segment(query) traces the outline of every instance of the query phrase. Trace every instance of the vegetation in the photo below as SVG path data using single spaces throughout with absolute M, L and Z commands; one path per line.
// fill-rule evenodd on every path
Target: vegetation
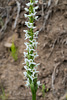
M 11 54 L 15 61 L 19 60 L 18 59 L 17 50 L 14 44 L 15 43 L 12 43 L 11 50 Z
M 42 88 L 42 94 L 44 98 L 45 96 L 45 85 L 43 83 Z
M 34 32 L 33 30 L 37 27 L 34 26 L 34 20 L 37 20 L 38 16 L 34 16 L 36 15 L 36 11 L 34 11 L 38 9 L 38 6 L 34 7 L 35 4 L 37 4 L 38 0 L 34 1 L 35 0 L 30 0 L 30 2 L 26 4 L 28 8 L 25 8 L 26 11 L 30 13 L 28 14 L 30 15 L 24 14 L 26 18 L 30 19 L 27 21 L 29 22 L 25 22 L 25 24 L 28 28 L 28 30 L 24 30 L 25 34 L 26 32 L 25 36 L 25 40 L 28 39 L 28 42 L 23 43 L 27 46 L 26 47 L 27 52 L 24 52 L 25 61 L 24 65 L 25 64 L 27 65 L 23 67 L 26 69 L 26 72 L 24 72 L 25 77 L 27 78 L 26 85 L 26 86 L 31 88 L 32 96 L 32 100 L 36 100 L 36 93 L 38 88 L 40 84 L 40 81 L 37 81 L 37 75 L 38 71 L 36 69 L 39 64 L 36 64 L 34 61 L 37 56 L 38 56 L 36 50 L 38 42 L 36 42 L 37 34 L 38 36 L 38 31 Z
M 2 95 L 0 95 L 0 99 L 3 100 L 7 100 L 8 99 L 8 95 L 6 95 L 4 89 L 2 87 Z

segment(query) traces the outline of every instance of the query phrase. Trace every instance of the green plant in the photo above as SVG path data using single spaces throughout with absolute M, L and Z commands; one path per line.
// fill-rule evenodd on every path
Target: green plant
M 6 95 L 4 89 L 2 87 L 2 95 L 0 95 L 0 99 L 3 100 L 7 100 L 8 99 L 8 95 Z
M 39 31 L 34 32 L 34 30 L 36 27 L 34 25 L 34 20 L 37 20 L 38 16 L 35 16 L 37 12 L 36 11 L 38 8 L 39 7 L 34 5 L 37 4 L 38 0 L 29 0 L 30 2 L 26 4 L 27 8 L 24 9 L 30 14 L 26 15 L 28 14 L 24 14 L 25 17 L 28 18 L 28 22 L 25 21 L 25 24 L 28 28 L 28 30 L 24 30 L 25 34 L 26 32 L 25 37 L 25 41 L 27 38 L 28 42 L 23 43 L 26 45 L 26 52 L 24 52 L 25 61 L 24 65 L 25 64 L 24 68 L 26 69 L 26 73 L 25 71 L 24 74 L 27 80 L 26 82 L 26 86 L 31 88 L 32 96 L 32 100 L 36 100 L 36 94 L 37 90 L 40 85 L 40 81 L 37 81 L 37 77 L 38 71 L 36 70 L 39 64 L 35 63 L 35 59 L 38 55 L 36 51 L 37 46 L 38 42 L 37 43 L 36 39 L 38 35 Z
M 42 84 L 42 95 L 44 99 L 45 96 L 45 92 L 48 92 L 48 88 L 46 89 L 44 84 Z
M 44 98 L 45 96 L 45 85 L 43 83 L 42 88 L 42 94 Z
M 15 61 L 19 60 L 18 59 L 17 50 L 14 44 L 15 43 L 12 43 L 11 50 L 11 54 Z
M 66 100 L 67 100 L 67 94 L 66 96 Z

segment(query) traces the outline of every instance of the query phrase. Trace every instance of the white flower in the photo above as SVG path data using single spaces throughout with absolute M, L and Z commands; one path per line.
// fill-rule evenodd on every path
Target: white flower
M 34 16 L 36 17 L 33 19 L 38 20 L 38 16 Z
M 37 64 L 33 67 L 36 67 L 37 70 L 39 64 Z
M 39 33 L 39 31 L 37 31 L 33 33 L 35 34 L 33 35 L 36 35 L 36 37 Z
M 34 63 L 32 59 L 30 59 L 28 60 L 29 64 L 30 67 L 31 64 L 36 65 L 35 61 Z
M 29 69 L 28 66 L 24 66 L 24 67 L 27 71 L 31 71 L 30 67 Z
M 34 7 L 33 9 L 37 10 L 38 8 L 38 6 Z
M 31 64 L 36 65 L 35 61 L 34 63 L 32 59 L 29 59 L 25 58 L 25 63 L 24 63 L 25 65 L 28 61 L 30 67 Z
M 33 27 L 33 23 L 27 22 L 25 22 L 25 24 L 28 28 L 32 28 Z
M 32 46 L 27 42 L 23 43 L 26 45 L 26 50 L 30 47 Z
M 29 54 L 30 52 L 31 51 L 35 51 L 35 49 L 33 49 L 33 44 L 31 44 L 27 42 L 23 43 L 26 45 L 26 49 L 24 50 L 29 50 Z
M 30 2 L 26 4 L 28 7 L 34 4 Z
M 35 16 L 37 12 L 33 12 L 35 13 L 28 14 L 30 15 L 24 14 L 25 18 L 30 17 L 34 17 Z
M 40 71 L 36 71 L 35 67 L 31 72 L 32 72 L 32 76 L 35 77 L 35 74 L 39 72 Z
M 35 58 L 32 59 L 34 59 L 40 55 L 37 55 L 37 51 L 36 53 L 30 54 L 29 55 Z
M 35 29 L 37 27 L 30 26 L 26 26 L 29 28 Z
M 29 16 L 26 14 L 24 14 L 25 18 L 27 18 Z
M 33 23 L 27 22 L 25 22 L 25 25 L 29 26 L 27 25 L 33 26 Z
M 28 74 L 29 77 L 32 81 L 32 83 L 34 79 L 38 77 L 33 77 L 33 76 Z
M 28 30 L 22 30 L 27 34 L 28 32 Z
M 23 73 L 25 76 L 26 77 L 27 76 L 27 72 L 23 72 Z
M 33 49 L 32 45 L 30 43 L 26 42 L 24 44 L 26 45 L 26 49 L 24 50 L 27 50 L 30 49 L 28 50 Z
M 24 61 L 25 61 L 24 65 L 25 64 L 29 61 L 28 60 L 26 57 Z
M 34 49 L 28 48 L 30 54 L 31 51 L 36 51 Z
M 25 24 L 28 28 L 32 28 L 34 29 L 37 28 L 33 26 L 33 23 L 27 22 L 25 22 Z
M 34 40 L 35 39 L 38 38 L 39 31 L 36 31 L 33 35 Z
M 34 54 L 34 59 L 39 56 L 36 51 Z
M 35 0 L 35 4 L 39 3 L 38 2 L 38 0 Z
M 25 85 L 27 87 L 30 85 L 29 80 L 29 79 L 28 77 Z
M 25 66 L 23 67 L 27 70 L 28 69 L 27 66 Z
M 29 40 L 32 44 L 32 45 L 37 47 L 38 42 L 36 42 L 36 39 L 31 40 L 33 41 Z
M 35 12 L 36 9 L 37 11 L 38 7 L 39 6 L 37 6 L 33 8 L 33 12 Z
M 26 57 L 28 54 L 29 53 L 23 52 L 24 53 L 24 57 Z
M 40 81 L 37 81 L 38 88 L 41 84 L 40 83 Z
M 23 43 L 27 46 L 31 45 L 27 42 Z
M 26 12 L 27 11 L 28 13 L 29 9 L 28 8 L 24 8 Z
M 31 36 L 30 35 L 26 33 L 25 36 L 25 40 L 29 38 L 31 38 Z
M 34 17 L 35 16 L 37 12 L 33 12 L 35 13 L 32 13 L 28 16 L 33 16 Z
M 36 41 L 36 39 L 32 39 L 34 40 L 28 40 L 32 43 L 35 43 Z
M 28 51 L 23 53 L 25 54 L 24 55 L 25 59 L 23 60 L 25 60 L 24 64 L 26 64 L 24 67 L 26 71 L 27 72 L 24 72 L 25 77 L 27 78 L 26 85 L 24 86 L 28 86 L 26 87 L 30 86 L 31 82 L 30 84 L 30 79 L 34 84 L 34 79 L 37 79 L 37 75 L 39 75 L 36 73 L 40 72 L 36 70 L 38 65 L 40 64 L 36 64 L 34 61 L 37 56 L 40 56 L 36 53 L 38 52 L 34 52 L 36 51 L 35 48 L 35 46 L 36 48 L 38 43 L 35 38 L 37 38 L 39 31 L 34 32 L 33 34 L 32 30 L 33 32 L 33 29 L 37 28 L 34 26 L 34 22 L 31 22 L 30 19 L 33 21 L 33 19 L 36 20 L 38 19 L 38 16 L 35 16 L 37 12 L 36 11 L 38 8 L 38 6 L 34 7 L 34 4 L 37 4 L 38 0 L 33 0 L 35 1 L 31 1 L 25 5 L 29 6 L 28 7 L 28 8 L 23 8 L 28 12 L 31 12 L 28 14 L 30 15 L 25 14 L 23 15 L 27 18 L 28 16 L 29 22 L 25 22 L 25 24 L 28 28 L 28 30 L 24 30 L 25 34 L 26 32 L 25 36 L 25 40 L 28 39 L 29 39 L 29 42 L 25 42 L 24 44 L 26 45 L 26 49 L 24 49 Z M 32 6 L 33 13 L 30 11 L 28 10 L 30 9 L 27 9 L 30 7 Z M 40 82 L 40 81 L 36 81 L 39 88 Z M 30 66 L 34 65 L 33 66 L 33 67 Z M 28 73 L 29 72 L 31 73 Z

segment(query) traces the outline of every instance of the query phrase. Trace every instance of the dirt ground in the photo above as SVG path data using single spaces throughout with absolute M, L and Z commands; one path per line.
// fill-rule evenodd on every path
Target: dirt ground
M 41 84 L 44 84 L 46 88 L 45 90 L 45 96 L 43 99 L 42 92 L 42 87 L 39 88 L 37 92 L 37 100 L 67 100 L 66 98 L 67 90 L 67 0 L 59 0 L 58 4 L 52 7 L 52 13 L 51 13 L 47 22 L 46 27 L 45 29 L 40 31 L 37 41 L 39 42 L 37 50 L 39 56 L 36 60 L 37 63 L 41 63 L 40 64 L 38 68 L 39 71 L 38 78 L 41 82 Z M 25 85 L 25 80 L 26 80 L 23 74 L 23 73 L 25 70 L 23 64 L 22 64 L 24 61 L 23 53 L 25 48 L 24 41 L 25 43 L 24 37 L 25 39 L 23 30 L 27 28 L 26 27 L 24 24 L 25 20 L 24 15 L 25 11 L 23 10 L 21 10 L 20 15 L 17 26 L 15 30 L 12 29 L 12 26 L 14 22 L 15 16 L 13 16 L 13 18 L 10 24 L 9 23 L 5 33 L 5 37 L 0 41 L 0 95 L 2 95 L 2 91 L 1 87 L 3 87 L 6 95 L 8 94 L 8 99 L 6 100 L 32 100 L 32 95 L 30 89 L 26 88 Z M 5 46 L 5 43 L 12 43 L 13 39 L 14 37 L 14 42 L 16 46 L 18 49 L 18 59 L 16 62 L 12 57 L 10 51 L 10 49 Z M 39 16 L 39 20 L 35 23 L 37 27 L 36 31 L 37 30 L 39 30 L 42 28 L 44 21 L 42 15 L 41 3 L 40 5 L 39 3 L 39 9 L 37 15 Z M 44 9 L 44 13 L 50 9 Z M 47 88 L 48 90 L 47 92 L 46 90 Z M 14 10 L 14 9 L 15 8 L 11 9 Z

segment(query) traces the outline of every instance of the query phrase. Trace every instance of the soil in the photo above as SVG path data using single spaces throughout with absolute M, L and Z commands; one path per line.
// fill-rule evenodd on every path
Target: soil
M 39 33 L 37 41 L 39 42 L 37 50 L 39 57 L 36 58 L 36 62 L 40 64 L 38 68 L 39 72 L 38 77 L 38 80 L 42 81 L 40 83 L 45 85 L 45 96 L 43 99 L 42 92 L 42 87 L 41 85 L 37 92 L 37 100 L 66 100 L 65 94 L 66 96 L 67 92 L 67 0 L 59 0 L 58 4 L 52 8 L 52 12 L 47 22 L 46 29 L 43 30 Z M 24 41 L 25 43 L 24 37 L 25 39 L 23 30 L 27 28 L 26 27 L 24 24 L 25 20 L 26 20 L 23 15 L 24 15 L 25 11 L 23 10 L 21 10 L 20 17 L 18 21 L 16 29 L 14 31 L 12 28 L 14 21 L 15 15 L 13 18 L 11 24 L 9 24 L 5 33 L 5 36 L 1 42 L 0 40 L 0 95 L 2 95 L 2 86 L 5 92 L 5 95 L 8 95 L 8 99 L 6 100 L 32 100 L 32 95 L 30 89 L 25 87 L 25 80 L 26 80 L 23 74 L 23 73 L 25 70 L 23 65 L 24 59 L 23 53 L 25 48 Z M 6 47 L 5 48 L 5 43 L 11 43 L 13 42 L 13 38 L 14 38 L 14 42 L 17 48 L 18 54 L 18 59 L 16 62 L 12 57 L 10 52 L 10 48 Z M 43 25 L 44 21 L 42 15 L 41 4 L 39 4 L 40 9 L 38 11 L 39 20 L 35 23 L 37 27 L 37 29 L 35 30 L 39 30 Z M 47 90 L 48 88 L 48 92 Z M 13 9 L 14 11 L 14 8 Z M 44 11 L 45 13 L 45 10 Z

